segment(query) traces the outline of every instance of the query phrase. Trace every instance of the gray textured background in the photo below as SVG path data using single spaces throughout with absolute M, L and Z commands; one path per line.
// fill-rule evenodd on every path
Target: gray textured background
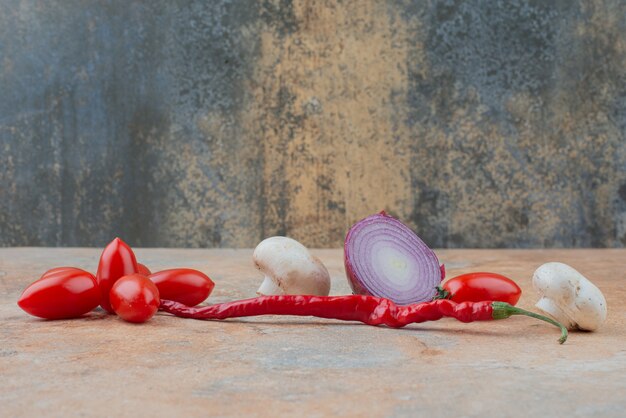
M 625 246 L 626 238 L 626 6 L 623 1 L 284 1 L 38 1 L 0 0 L 0 245 L 101 246 L 118 234 L 135 246 L 251 247 L 268 235 L 288 234 L 312 246 L 340 246 L 347 228 L 357 219 L 384 208 L 410 224 L 430 245 L 444 247 Z

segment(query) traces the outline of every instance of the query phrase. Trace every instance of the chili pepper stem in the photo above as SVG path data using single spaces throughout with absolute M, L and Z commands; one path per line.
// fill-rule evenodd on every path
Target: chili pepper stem
M 542 315 L 516 307 L 504 302 L 493 302 L 492 307 L 493 309 L 492 316 L 494 320 L 508 318 L 514 315 L 522 315 L 532 317 L 547 322 L 560 328 L 561 332 L 561 336 L 558 341 L 561 345 L 567 340 L 568 334 L 567 328 L 558 322 L 546 316 Z

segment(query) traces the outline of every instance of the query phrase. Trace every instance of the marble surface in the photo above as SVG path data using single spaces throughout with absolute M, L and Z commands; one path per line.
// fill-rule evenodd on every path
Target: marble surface
M 620 417 L 626 407 L 626 296 L 626 250 L 438 250 L 450 276 L 471 271 L 496 271 L 515 279 L 524 290 L 519 306 L 531 309 L 537 298 L 530 286 L 531 272 L 544 261 L 561 261 L 573 265 L 595 282 L 607 296 L 609 312 L 607 324 L 597 333 L 572 332 L 564 346 L 557 343 L 558 329 L 522 316 L 488 323 L 462 324 L 449 319 L 396 330 L 313 318 L 267 317 L 211 322 L 182 319 L 160 313 L 144 325 L 128 324 L 97 309 L 82 320 L 44 321 L 26 315 L 15 303 L 22 289 L 47 269 L 64 264 L 95 270 L 100 250 L 83 248 L 0 248 L 0 416 L 231 416 L 469 416 L 585 416 Z M 251 264 L 251 250 L 137 249 L 138 259 L 154 270 L 183 266 L 202 270 L 214 279 L 216 286 L 208 304 L 253 296 L 261 277 Z M 341 250 L 313 250 L 326 264 L 332 276 L 332 294 L 346 294 L 350 291 L 344 276 Z

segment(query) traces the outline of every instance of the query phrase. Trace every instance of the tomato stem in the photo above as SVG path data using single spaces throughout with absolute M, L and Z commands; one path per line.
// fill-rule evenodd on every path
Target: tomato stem
M 560 328 L 561 332 L 561 336 L 558 341 L 561 345 L 565 342 L 568 336 L 567 328 L 558 322 L 546 316 L 542 315 L 516 307 L 504 302 L 492 302 L 492 307 L 493 309 L 492 316 L 494 320 L 508 318 L 514 315 L 522 315 L 532 317 L 547 322 Z
M 448 291 L 439 286 L 436 287 L 437 292 L 435 296 L 434 295 L 433 300 L 442 299 L 452 299 L 452 294 Z

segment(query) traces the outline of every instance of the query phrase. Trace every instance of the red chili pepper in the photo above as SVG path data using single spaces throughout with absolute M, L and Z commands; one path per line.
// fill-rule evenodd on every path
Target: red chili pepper
M 263 315 L 285 315 L 310 316 L 347 321 L 358 321 L 368 325 L 385 325 L 395 328 L 403 327 L 409 324 L 438 320 L 444 317 L 451 317 L 463 322 L 483 321 L 508 318 L 513 315 L 525 315 L 545 321 L 559 327 L 562 333 L 558 343 L 563 343 L 567 338 L 567 329 L 557 322 L 547 317 L 515 307 L 503 302 L 494 302 L 490 301 L 457 303 L 446 299 L 442 299 L 411 305 L 397 305 L 387 299 L 370 296 L 355 295 L 345 296 L 327 296 L 282 295 L 280 296 L 265 296 L 203 307 L 194 308 L 172 301 L 162 300 L 160 309 L 180 317 L 199 319 L 222 319 Z
M 101 293 L 101 306 L 110 313 L 114 313 L 109 300 L 109 292 L 114 283 L 120 278 L 127 275 L 133 274 L 138 272 L 138 267 L 135 255 L 130 247 L 123 241 L 119 238 L 115 238 L 112 242 L 107 245 L 103 251 L 99 263 L 96 277 Z

